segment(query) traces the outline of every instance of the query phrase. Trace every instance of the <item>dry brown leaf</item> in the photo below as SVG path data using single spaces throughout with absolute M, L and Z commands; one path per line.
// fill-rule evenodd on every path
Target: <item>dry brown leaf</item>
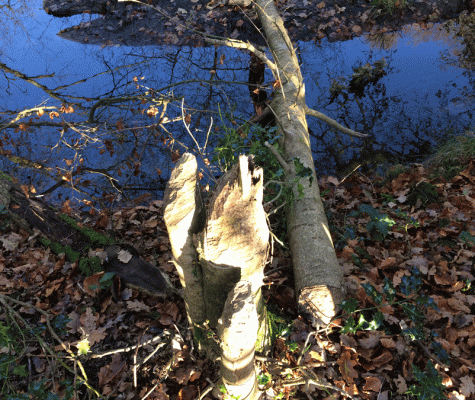
M 363 388 L 366 392 L 367 391 L 379 392 L 382 386 L 382 382 L 378 377 L 374 376 L 366 376 L 365 378 L 366 382 Z
M 100 272 L 84 279 L 83 285 L 83 289 L 84 289 L 86 293 L 92 297 L 94 297 L 98 295 L 100 291 L 100 280 L 103 276 L 105 274 L 104 272 Z
M 357 347 L 357 343 L 354 337 L 347 335 L 343 334 L 341 335 L 340 336 L 340 341 L 341 345 L 347 348 L 347 349 L 351 349 L 355 350 L 358 346 Z
M 84 333 L 87 337 L 91 346 L 99 342 L 106 337 L 105 328 L 97 328 L 97 324 L 98 318 L 97 316 L 93 314 L 92 309 L 88 307 L 85 314 L 81 315 L 80 319 L 82 327 L 81 328 Z
M 468 375 L 467 375 L 460 378 L 461 383 L 460 388 L 460 393 L 466 397 L 468 397 L 473 394 L 475 394 L 475 384 L 472 376 Z
M 197 389 L 194 385 L 190 385 L 181 389 L 180 390 L 177 397 L 178 400 L 191 400 L 195 399 L 198 393 Z
M 113 383 L 115 381 L 119 378 L 123 371 L 125 371 L 128 365 L 122 360 L 121 355 L 118 353 L 112 357 L 112 362 L 109 364 L 101 368 L 98 374 L 99 382 L 99 387 L 102 388 L 107 384 Z
M 470 307 L 466 306 L 461 300 L 457 299 L 456 299 L 452 297 L 452 298 L 447 299 L 448 304 L 454 309 L 457 311 L 460 311 L 470 314 Z
M 367 349 L 371 349 L 376 347 L 380 342 L 380 338 L 382 334 L 381 332 L 377 331 L 371 331 L 364 334 L 367 336 L 360 339 L 358 339 L 358 343 L 362 348 Z
M 127 264 L 132 258 L 133 256 L 127 250 L 121 249 L 117 255 L 117 259 L 123 263 Z
M 80 319 L 80 315 L 74 311 L 67 315 L 71 320 L 65 325 L 69 328 L 69 332 L 73 334 L 77 333 L 79 328 L 81 325 Z
M 355 380 L 358 376 L 358 374 L 354 368 L 356 365 L 356 361 L 352 360 L 351 356 L 349 351 L 344 351 L 341 355 L 337 362 L 339 366 L 340 371 L 344 379 L 348 383 L 352 383 L 354 378 Z
M 137 300 L 132 300 L 134 301 L 127 301 L 127 309 L 132 310 L 130 311 L 138 312 L 142 311 L 146 312 L 150 312 L 150 307 L 145 304 L 144 303 Z
M 195 366 L 189 366 L 185 368 L 183 367 L 178 369 L 175 373 L 174 377 L 177 382 L 181 385 L 187 385 L 189 381 L 193 381 L 197 379 L 198 379 L 201 374 L 201 372 L 197 370 Z
M 396 348 L 396 343 L 393 339 L 385 337 L 386 338 L 381 338 L 380 341 L 383 346 L 388 349 Z
M 398 379 L 397 377 L 394 381 L 396 385 L 398 394 L 403 395 L 407 392 L 408 388 L 406 381 L 404 377 L 400 375 L 398 375 Z

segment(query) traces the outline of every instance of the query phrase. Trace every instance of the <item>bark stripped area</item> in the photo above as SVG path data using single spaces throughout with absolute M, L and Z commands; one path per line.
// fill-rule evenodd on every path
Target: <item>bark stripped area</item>
M 256 372 L 254 364 L 255 360 L 255 346 L 257 338 L 258 322 L 258 317 L 253 299 L 250 282 L 240 281 L 228 295 L 222 315 L 219 321 L 218 332 L 221 343 L 221 356 L 220 379 L 217 385 L 224 385 L 227 395 L 233 398 L 246 399 L 258 399 L 261 394 L 257 385 Z M 218 398 L 220 393 L 215 393 Z
M 256 335 L 262 338 L 267 338 L 267 321 L 261 293 L 264 266 L 268 253 L 269 232 L 262 203 L 263 193 L 263 171 L 255 167 L 251 157 L 241 156 L 239 163 L 221 177 L 209 202 L 208 216 L 204 228 L 197 222 L 202 216 L 201 206 L 202 202 L 198 187 L 198 173 L 196 159 L 192 155 L 185 153 L 175 167 L 165 194 L 165 220 L 170 237 L 174 259 L 182 284 L 189 320 L 194 330 L 198 347 L 206 351 L 216 351 L 216 345 L 199 340 L 200 331 L 217 328 L 229 294 L 239 282 L 246 281 L 250 286 L 251 297 L 258 316 Z M 268 344 L 265 340 L 258 345 L 260 349 L 265 348 Z

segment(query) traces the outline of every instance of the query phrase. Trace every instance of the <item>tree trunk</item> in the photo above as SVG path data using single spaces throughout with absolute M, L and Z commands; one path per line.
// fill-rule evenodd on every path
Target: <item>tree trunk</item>
M 248 282 L 243 280 L 234 286 L 233 290 L 229 292 L 221 318 L 217 329 L 221 345 L 221 361 L 219 386 L 223 385 L 226 392 L 227 398 L 238 398 L 244 400 L 252 400 L 261 398 L 257 383 L 255 364 L 255 350 L 258 328 L 258 317 L 252 293 L 252 285 Z M 220 398 L 220 393 L 215 393 L 216 397 Z
M 259 319 L 256 323 L 260 330 L 254 333 L 261 339 L 258 344 L 258 349 L 262 350 L 268 347 L 268 330 L 267 319 L 261 293 L 264 266 L 267 258 L 269 233 L 262 204 L 263 192 L 263 174 L 261 169 L 254 167 L 251 156 L 240 156 L 240 162 L 221 177 L 209 202 L 209 209 L 205 226 L 200 221 L 205 216 L 198 184 L 198 172 L 196 160 L 191 154 L 184 153 L 173 171 L 164 196 L 164 217 L 169 233 L 175 264 L 179 273 L 189 319 L 198 348 L 212 354 L 220 351 L 217 343 L 209 340 L 206 330 L 217 328 L 220 323 L 228 294 L 236 289 L 236 284 L 244 281 L 249 283 L 251 295 Z
M 155 296 L 166 297 L 177 292 L 166 276 L 159 269 L 141 258 L 133 247 L 124 243 L 116 243 L 114 239 L 97 233 L 91 229 L 81 226 L 73 219 L 61 214 L 41 199 L 27 196 L 20 186 L 0 170 L 0 199 L 1 223 L 14 223 L 35 237 L 35 230 L 42 232 L 37 239 L 43 244 L 49 247 L 57 254 L 64 252 L 70 262 L 77 262 L 79 269 L 85 274 L 97 272 L 101 269 L 107 272 L 112 272 L 122 279 L 126 284 Z M 98 248 L 104 250 L 93 255 L 89 251 Z
M 296 288 L 300 310 L 313 318 L 313 323 L 319 326 L 326 325 L 337 312 L 337 304 L 343 300 L 343 272 L 337 260 L 320 196 L 312 155 L 306 119 L 305 88 L 295 51 L 273 1 L 265 0 L 256 0 L 258 14 L 277 68 L 280 87 L 276 89 L 274 98 L 270 106 L 276 117 L 278 129 L 277 134 L 283 137 L 284 159 L 286 163 L 286 183 L 292 186 L 295 198 L 288 211 L 288 232 L 292 257 Z M 295 160 L 297 160 L 311 171 L 310 177 L 297 177 Z M 299 194 L 298 185 L 303 185 L 303 195 Z

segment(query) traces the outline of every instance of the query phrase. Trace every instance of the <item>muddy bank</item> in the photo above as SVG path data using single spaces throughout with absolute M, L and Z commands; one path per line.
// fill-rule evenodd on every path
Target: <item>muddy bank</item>
M 98 18 L 89 20 L 89 16 L 79 25 L 62 30 L 58 35 L 63 38 L 85 44 L 142 46 L 147 45 L 204 46 L 204 41 L 201 33 L 253 42 L 265 46 L 265 42 L 258 30 L 259 22 L 253 5 L 246 7 L 229 5 L 228 0 L 176 0 L 172 2 L 163 0 L 155 0 L 151 1 L 153 7 L 132 3 L 100 0 L 71 3 L 66 1 L 44 0 L 45 11 L 56 16 L 83 14 L 102 14 Z M 404 25 L 418 23 L 422 29 L 429 29 L 433 23 L 453 18 L 465 10 L 471 11 L 472 0 L 443 0 L 429 1 L 421 0 L 409 1 L 408 5 L 388 11 L 375 8 L 370 0 L 284 0 L 277 3 L 292 40 L 297 41 L 319 40 L 325 37 L 332 41 L 344 40 L 367 33 L 374 34 L 397 31 Z M 240 2 L 246 0 L 230 0 Z

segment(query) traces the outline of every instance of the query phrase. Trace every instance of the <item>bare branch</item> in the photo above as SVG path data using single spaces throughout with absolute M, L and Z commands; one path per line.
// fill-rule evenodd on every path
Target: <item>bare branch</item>
M 248 50 L 254 54 L 271 69 L 274 75 L 277 75 L 277 67 L 272 61 L 268 59 L 265 53 L 255 48 L 252 44 L 243 42 L 243 41 L 232 39 L 226 39 L 222 40 L 205 37 L 205 41 L 211 44 L 218 45 L 227 46 L 233 48 Z
M 291 170 L 290 166 L 287 163 L 278 152 L 276 148 L 267 141 L 263 144 L 267 147 L 268 147 L 271 152 L 276 158 L 277 160 L 284 170 L 284 171 L 288 175 Z
M 305 112 L 308 115 L 315 117 L 319 119 L 341 132 L 349 135 L 355 137 L 364 138 L 370 136 L 367 134 L 363 134 L 350 129 L 343 126 L 333 119 L 322 113 L 318 111 L 306 107 Z

